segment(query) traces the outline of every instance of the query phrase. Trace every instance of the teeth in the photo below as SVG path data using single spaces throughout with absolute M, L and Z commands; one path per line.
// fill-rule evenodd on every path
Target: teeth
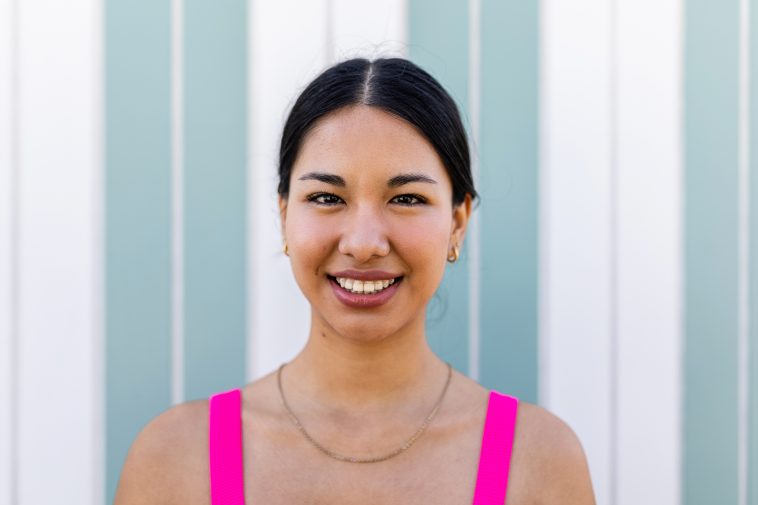
M 340 286 L 354 293 L 364 294 L 362 293 L 371 294 L 380 291 L 386 288 L 390 285 L 394 283 L 394 279 L 371 281 L 365 281 L 354 279 L 338 277 L 336 279 Z

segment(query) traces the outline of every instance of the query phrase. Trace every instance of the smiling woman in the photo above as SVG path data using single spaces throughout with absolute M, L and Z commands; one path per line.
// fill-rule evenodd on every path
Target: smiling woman
M 543 504 L 588 505 L 594 501 L 586 460 L 578 438 L 565 423 L 545 410 L 508 394 L 486 389 L 439 359 L 428 345 L 425 333 L 426 307 L 442 279 L 447 264 L 456 262 L 477 194 L 473 186 L 466 135 L 453 100 L 430 74 L 404 59 L 354 60 L 341 63 L 323 72 L 301 93 L 287 120 L 281 142 L 278 191 L 282 236 L 295 278 L 311 308 L 311 325 L 307 343 L 298 355 L 274 372 L 240 388 L 171 408 L 152 421 L 135 440 L 124 467 L 116 500 L 117 505 L 143 503 L 266 504 L 323 503 Z

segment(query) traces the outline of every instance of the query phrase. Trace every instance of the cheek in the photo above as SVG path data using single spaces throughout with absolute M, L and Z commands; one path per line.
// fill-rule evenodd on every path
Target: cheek
M 445 220 L 444 216 L 436 214 L 421 217 L 408 221 L 396 223 L 392 230 L 393 241 L 398 254 L 408 263 L 415 272 L 434 277 L 441 276 L 444 270 L 447 246 L 449 241 L 449 230 L 450 222 Z
M 291 252 L 290 257 L 296 276 L 308 272 L 318 275 L 317 269 L 323 264 L 325 258 L 331 251 L 337 239 L 334 226 L 325 226 L 323 218 L 306 214 L 293 213 L 287 217 L 286 238 Z

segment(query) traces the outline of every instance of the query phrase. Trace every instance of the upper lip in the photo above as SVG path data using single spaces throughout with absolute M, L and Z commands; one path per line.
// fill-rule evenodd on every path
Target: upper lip
M 372 281 L 377 280 L 384 280 L 393 279 L 401 276 L 403 274 L 395 274 L 379 270 L 368 270 L 364 271 L 356 270 L 345 270 L 329 274 L 335 277 L 342 277 L 360 280 L 368 280 Z

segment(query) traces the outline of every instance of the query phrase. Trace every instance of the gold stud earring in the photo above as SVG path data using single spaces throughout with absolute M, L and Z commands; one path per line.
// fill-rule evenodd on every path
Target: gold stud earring
M 289 256 L 288 251 L 288 246 L 286 242 L 285 242 L 284 246 L 283 251 L 285 255 Z
M 454 245 L 453 248 L 453 252 L 452 259 L 450 255 L 448 255 L 447 260 L 447 261 L 451 263 L 455 263 L 458 260 L 459 256 L 459 250 L 458 245 Z

